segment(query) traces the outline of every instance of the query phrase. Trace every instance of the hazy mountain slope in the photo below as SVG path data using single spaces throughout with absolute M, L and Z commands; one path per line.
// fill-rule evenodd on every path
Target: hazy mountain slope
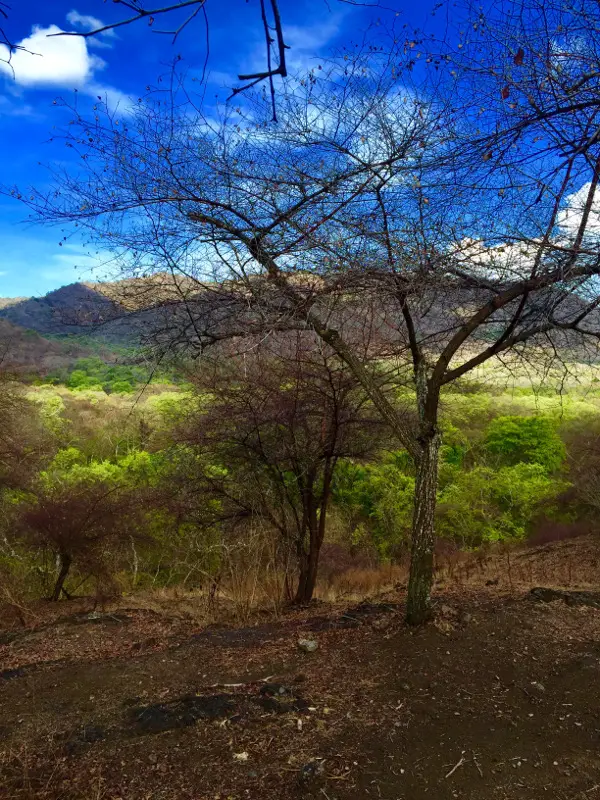
M 45 375 L 53 371 L 70 367 L 77 359 L 91 354 L 91 350 L 81 343 L 76 341 L 59 341 L 46 338 L 34 331 L 21 328 L 4 319 L 0 319 L 0 358 L 1 368 L 22 375 Z
M 92 326 L 96 326 L 121 315 L 124 311 L 117 303 L 95 290 L 83 284 L 76 283 L 61 288 L 39 298 L 34 297 L 4 304 L 0 300 L 0 317 L 15 325 L 43 334 L 76 333 L 84 332 Z

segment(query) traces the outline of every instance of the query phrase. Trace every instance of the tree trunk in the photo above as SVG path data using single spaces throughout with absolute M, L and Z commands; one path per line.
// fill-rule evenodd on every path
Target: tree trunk
M 299 580 L 294 602 L 297 605 L 308 605 L 312 599 L 316 585 L 318 569 L 318 562 L 319 550 L 311 543 L 309 554 L 303 552 L 300 557 L 299 574 Z
M 412 527 L 412 539 L 410 573 L 408 589 L 406 622 L 411 625 L 421 625 L 431 617 L 431 592 L 433 581 L 433 554 L 435 541 L 434 520 L 438 479 L 438 457 L 440 445 L 439 433 L 433 428 L 428 436 L 422 440 L 422 452 L 417 464 L 414 511 Z
M 67 554 L 60 554 L 60 569 L 51 598 L 52 601 L 58 601 L 64 588 L 64 584 L 69 572 L 71 566 L 72 560 L 71 556 Z

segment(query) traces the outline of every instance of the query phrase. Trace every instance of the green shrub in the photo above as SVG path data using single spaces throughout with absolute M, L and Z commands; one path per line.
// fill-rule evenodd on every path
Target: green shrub
M 517 464 L 538 464 L 550 472 L 560 469 L 566 456 L 565 447 L 557 431 L 555 423 L 550 418 L 539 416 L 528 417 L 504 416 L 493 420 L 488 427 L 484 443 L 485 451 L 498 465 L 513 466 Z
M 405 473 L 402 468 L 406 463 L 404 451 L 389 455 L 383 463 L 371 465 L 362 465 L 349 461 L 339 462 L 334 479 L 334 501 L 350 525 L 355 543 L 368 537 L 383 559 L 389 558 L 394 548 L 407 541 L 410 531 L 413 507 L 414 477 Z
M 437 529 L 439 535 L 453 540 L 464 547 L 477 547 L 484 543 L 526 538 L 529 527 L 542 504 L 555 499 L 567 486 L 564 482 L 549 477 L 543 465 L 519 463 L 513 466 L 506 466 L 496 470 L 490 467 L 479 466 L 467 472 L 455 473 L 455 479 L 439 494 Z

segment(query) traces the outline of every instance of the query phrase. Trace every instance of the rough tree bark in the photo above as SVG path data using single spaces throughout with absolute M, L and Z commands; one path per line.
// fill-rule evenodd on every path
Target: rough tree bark
M 440 436 L 435 427 L 422 442 L 422 452 L 417 463 L 414 506 L 412 530 L 411 559 L 407 601 L 406 622 L 411 625 L 419 625 L 427 621 L 431 615 L 431 591 L 433 583 L 433 559 L 435 540 L 435 527 L 434 523 L 438 477 L 438 460 L 440 445 Z
M 59 601 L 61 593 L 64 589 L 64 584 L 68 575 L 71 566 L 72 560 L 71 556 L 65 553 L 61 553 L 60 558 L 60 569 L 51 598 L 52 601 Z

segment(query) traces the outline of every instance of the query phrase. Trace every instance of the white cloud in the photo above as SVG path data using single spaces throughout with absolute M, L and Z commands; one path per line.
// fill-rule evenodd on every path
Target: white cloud
M 116 88 L 93 82 L 84 87 L 85 92 L 90 96 L 103 102 L 109 110 L 114 110 L 118 109 L 120 113 L 128 114 L 132 112 L 136 99 Z
M 560 212 L 557 221 L 563 235 L 573 238 L 577 233 L 580 226 L 582 217 L 591 187 L 591 182 L 585 184 L 576 192 L 567 197 L 567 201 L 566 208 Z M 593 200 L 589 217 L 587 223 L 585 233 L 587 237 L 593 236 L 597 237 L 600 233 L 600 190 L 596 190 Z
M 87 39 L 76 36 L 55 36 L 63 30 L 54 24 L 45 28 L 34 25 L 31 35 L 17 44 L 21 48 L 13 53 L 9 61 L 9 52 L 5 45 L 0 45 L 0 75 L 4 74 L 11 82 L 13 86 L 24 89 L 75 89 L 93 97 L 100 96 L 113 109 L 118 106 L 120 111 L 126 112 L 133 102 L 132 98 L 115 88 L 101 84 L 95 78 L 95 74 L 106 66 L 106 62 L 95 54 L 89 52 Z
M 67 22 L 74 28 L 79 30 L 88 31 L 98 30 L 105 25 L 99 18 L 86 14 L 82 14 L 75 10 L 71 10 L 66 17 Z M 115 39 L 117 38 L 114 30 L 107 30 L 87 40 L 89 45 L 97 47 L 106 48 L 112 47 Z
M 50 255 L 38 273 L 42 278 L 67 284 L 72 282 L 98 279 L 100 271 L 106 268 L 106 264 L 112 259 L 111 255 L 101 252 L 95 253 L 85 252 L 77 245 L 68 243 L 63 245 L 62 252 L 55 252 Z
M 105 62 L 97 56 L 89 53 L 86 40 L 76 36 L 67 36 L 63 37 L 54 35 L 62 32 L 58 26 L 51 25 L 46 28 L 34 26 L 31 35 L 17 44 L 21 49 L 13 53 L 9 63 L 5 63 L 9 57 L 9 52 L 6 46 L 0 44 L 0 71 L 12 78 L 19 85 L 25 87 L 61 87 L 78 88 L 84 86 L 94 73 L 105 66 Z
M 327 21 L 320 25 L 302 26 L 286 25 L 285 30 L 286 43 L 290 49 L 286 51 L 286 61 L 288 68 L 291 72 L 302 72 L 310 69 L 319 63 L 319 58 L 329 54 L 323 51 L 327 49 L 333 40 L 339 36 L 345 14 L 341 13 L 331 14 Z
M 37 110 L 31 105 L 27 103 L 19 103 L 15 102 L 15 99 L 0 95 L 0 113 L 4 116 L 21 117 L 36 118 L 40 118 L 41 116 Z

